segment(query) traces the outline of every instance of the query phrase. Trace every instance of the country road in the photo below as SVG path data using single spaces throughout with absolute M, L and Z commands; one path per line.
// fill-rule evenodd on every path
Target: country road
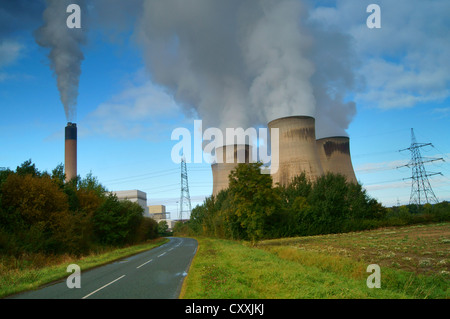
M 169 242 L 153 249 L 109 264 L 98 268 L 81 272 L 81 288 L 67 288 L 66 279 L 38 290 L 18 294 L 11 297 L 17 299 L 136 299 L 173 299 L 178 298 L 182 284 L 197 249 L 197 241 L 189 238 L 170 238 Z

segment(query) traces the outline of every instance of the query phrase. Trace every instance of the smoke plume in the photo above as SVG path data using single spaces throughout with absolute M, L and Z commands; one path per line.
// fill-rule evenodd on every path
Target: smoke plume
M 355 103 L 343 100 L 347 91 L 354 86 L 353 57 L 350 39 L 344 35 L 323 29 L 309 20 L 309 7 L 301 0 L 267 0 L 249 1 L 233 0 L 221 1 L 199 0 L 149 0 L 143 2 L 142 16 L 137 26 L 136 39 L 143 49 L 145 62 L 154 82 L 169 88 L 177 102 L 189 110 L 194 110 L 204 123 L 204 127 L 211 126 L 222 128 L 231 127 L 246 127 L 264 125 L 275 118 L 297 115 L 316 116 L 319 135 L 343 135 L 356 111 Z
M 61 101 L 64 107 L 67 121 L 71 122 L 75 120 L 76 114 L 76 108 L 78 93 L 79 80 L 81 73 L 81 66 L 84 56 L 81 50 L 81 45 L 86 41 L 86 35 L 85 24 L 83 24 L 81 29 L 74 28 L 72 29 L 68 28 L 66 22 L 67 18 L 70 13 L 65 12 L 70 4 L 79 4 L 82 13 L 86 13 L 84 0 L 46 0 L 47 6 L 43 14 L 43 24 L 35 33 L 35 40 L 42 47 L 50 49 L 49 56 L 51 69 L 53 70 L 56 77 L 58 90 L 59 90 Z

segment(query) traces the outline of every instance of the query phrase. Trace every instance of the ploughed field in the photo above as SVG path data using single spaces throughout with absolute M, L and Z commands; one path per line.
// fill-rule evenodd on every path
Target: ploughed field
M 255 244 L 226 240 L 207 238 L 199 238 L 199 247 L 186 280 L 182 294 L 183 298 L 280 298 L 286 299 L 301 298 L 428 298 L 435 299 L 450 298 L 450 223 L 432 224 L 380 229 L 360 232 L 267 240 Z M 372 264 L 379 264 L 381 288 L 368 288 L 367 279 L 372 273 L 367 271 L 367 267 Z

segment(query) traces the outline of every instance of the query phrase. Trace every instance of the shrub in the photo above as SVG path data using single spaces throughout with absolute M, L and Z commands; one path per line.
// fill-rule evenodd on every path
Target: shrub
M 106 190 L 90 172 L 84 179 L 78 177 L 68 183 L 64 182 L 64 168 L 62 164 L 58 165 L 50 174 L 38 171 L 33 163 L 29 160 L 18 166 L 15 173 L 9 169 L 0 171 L 0 251 L 7 254 L 20 255 L 24 252 L 65 253 L 83 254 L 99 244 L 110 245 L 119 245 L 133 243 L 158 237 L 157 224 L 153 220 L 143 217 L 143 210 L 138 204 L 127 201 L 118 201 L 117 197 L 104 195 Z
M 32 177 L 37 175 L 28 174 L 24 175 L 14 174 L 10 174 L 6 180 L 2 185 L 2 196 L 1 200 L 2 208 L 2 218 L 0 218 L 1 226 L 11 234 L 15 234 L 15 238 L 20 238 L 23 242 L 23 247 L 27 250 L 31 251 L 36 250 L 48 252 L 58 252 L 64 249 L 64 241 L 60 241 L 68 235 L 69 214 L 68 210 L 67 197 L 52 180 L 48 176 L 38 177 Z
M 132 242 L 137 238 L 134 237 L 143 217 L 143 208 L 138 204 L 125 200 L 120 202 L 115 194 L 110 193 L 102 204 L 93 215 L 93 222 L 94 232 L 99 242 L 103 244 L 114 245 L 121 245 Z
M 135 242 L 141 242 L 152 239 L 156 238 L 159 236 L 158 229 L 158 224 L 154 219 L 147 217 L 143 217 L 137 229 L 136 234 Z

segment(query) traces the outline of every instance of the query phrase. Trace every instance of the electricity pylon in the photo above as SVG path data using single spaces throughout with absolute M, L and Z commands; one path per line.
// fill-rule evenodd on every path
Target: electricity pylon
M 189 214 L 190 216 L 191 210 L 191 202 L 190 198 L 188 182 L 188 178 L 186 162 L 184 156 L 183 157 L 181 161 L 181 192 L 180 201 L 179 220 L 183 221 L 183 213 Z
M 442 173 L 427 173 L 423 164 L 440 160 L 444 161 L 443 158 L 422 158 L 419 148 L 432 145 L 431 143 L 417 143 L 412 127 L 411 130 L 411 147 L 399 151 L 409 150 L 411 153 L 411 159 L 409 163 L 399 167 L 410 167 L 412 170 L 412 176 L 403 180 L 412 179 L 411 193 L 410 198 L 410 204 L 419 206 L 425 203 L 438 203 L 438 200 L 431 187 L 428 177 L 435 175 L 442 175 Z

